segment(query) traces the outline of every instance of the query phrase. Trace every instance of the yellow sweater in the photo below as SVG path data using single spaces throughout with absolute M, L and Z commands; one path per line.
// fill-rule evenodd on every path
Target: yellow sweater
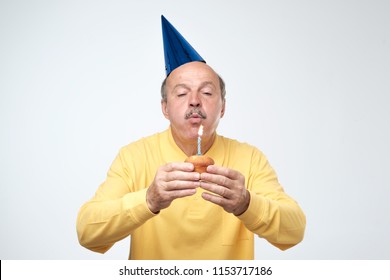
M 176 145 L 171 134 L 171 129 L 166 130 L 123 147 L 114 161 L 107 175 L 107 179 L 98 189 L 94 197 L 81 207 L 77 220 L 77 231 L 80 244 L 93 251 L 104 253 L 118 241 L 131 235 L 130 259 L 254 259 L 254 233 L 283 250 L 293 246 L 302 240 L 306 223 L 304 214 L 296 202 L 285 193 L 280 185 L 274 172 L 264 155 L 257 148 L 218 135 L 207 155 L 214 159 L 216 165 L 228 167 L 240 171 L 245 177 L 247 188 L 251 194 L 249 208 L 242 215 L 237 217 L 226 212 L 220 207 L 202 199 L 200 188 L 194 196 L 174 200 L 171 205 L 156 215 L 149 210 L 146 203 L 146 190 L 153 180 L 157 169 L 168 162 L 182 162 L 187 157 Z

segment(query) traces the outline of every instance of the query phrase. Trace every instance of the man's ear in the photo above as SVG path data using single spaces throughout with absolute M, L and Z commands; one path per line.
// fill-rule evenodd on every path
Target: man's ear
M 222 109 L 221 110 L 220 117 L 221 119 L 224 115 L 225 111 L 225 106 L 226 102 L 227 101 L 223 100 Z
M 169 120 L 169 115 L 167 106 L 167 102 L 163 100 L 161 102 L 161 106 L 162 112 L 165 118 Z

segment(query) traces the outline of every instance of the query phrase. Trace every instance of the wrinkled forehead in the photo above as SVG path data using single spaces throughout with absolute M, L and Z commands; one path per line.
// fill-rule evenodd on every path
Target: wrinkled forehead
M 201 85 L 209 85 L 218 88 L 219 83 L 219 79 L 217 74 L 211 67 L 206 64 L 202 62 L 193 62 L 182 65 L 171 72 L 167 79 L 167 85 L 170 90 L 178 86 L 198 87 Z

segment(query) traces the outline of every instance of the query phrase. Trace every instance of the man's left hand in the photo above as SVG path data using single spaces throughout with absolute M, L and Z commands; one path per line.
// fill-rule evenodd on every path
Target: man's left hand
M 201 188 L 212 193 L 205 192 L 201 195 L 204 199 L 220 206 L 226 211 L 235 215 L 238 216 L 244 213 L 248 209 L 250 198 L 250 194 L 245 185 L 245 177 L 238 171 L 218 166 L 212 165 L 207 167 L 207 172 L 201 174 Z

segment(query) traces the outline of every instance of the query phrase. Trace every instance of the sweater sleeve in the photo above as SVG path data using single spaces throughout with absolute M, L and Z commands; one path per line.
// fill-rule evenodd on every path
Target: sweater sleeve
M 79 241 L 81 245 L 95 252 L 104 253 L 108 250 L 118 241 L 128 236 L 138 227 L 151 218 L 155 216 L 149 209 L 146 202 L 146 186 L 135 188 L 129 174 L 129 168 L 124 158 L 123 148 L 114 161 L 109 170 L 105 182 L 100 185 L 94 197 L 83 205 L 79 211 L 77 219 L 77 232 Z
M 301 242 L 303 238 L 306 225 L 306 217 L 299 205 L 290 197 L 285 193 L 277 178 L 276 174 L 266 158 L 260 151 L 255 150 L 252 157 L 251 171 L 247 183 L 247 187 L 250 192 L 251 197 L 248 209 L 239 217 L 248 229 L 280 249 L 285 250 Z

